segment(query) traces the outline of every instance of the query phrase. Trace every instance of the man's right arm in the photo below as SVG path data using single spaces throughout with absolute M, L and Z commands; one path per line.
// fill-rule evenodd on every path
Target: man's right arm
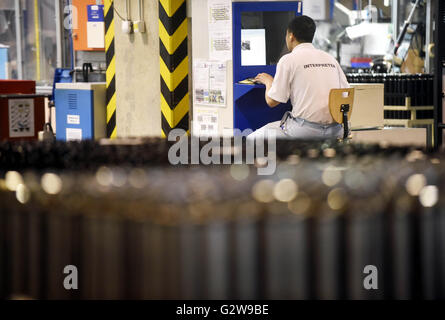
M 275 101 L 277 106 L 280 103 L 285 103 L 289 100 L 290 96 L 290 87 L 292 79 L 292 71 L 288 63 L 286 63 L 288 58 L 287 56 L 283 56 L 280 60 L 277 66 L 277 70 L 274 78 L 272 84 L 271 82 L 270 87 L 266 92 L 266 101 L 269 100 Z
M 265 99 L 268 106 L 272 108 L 275 107 L 281 103 L 269 97 L 269 93 L 273 83 L 274 79 L 271 75 L 264 73 L 260 73 L 262 74 L 258 74 L 255 80 L 260 82 L 264 84 L 266 88 L 265 91 Z

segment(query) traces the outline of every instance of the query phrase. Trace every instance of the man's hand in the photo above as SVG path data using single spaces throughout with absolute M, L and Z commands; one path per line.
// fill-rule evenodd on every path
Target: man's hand
M 268 96 L 268 93 L 272 86 L 274 79 L 272 76 L 266 73 L 261 73 L 256 76 L 255 80 L 265 85 L 266 87 L 265 94 L 265 98 L 266 102 L 271 108 L 275 107 L 280 104 L 278 101 L 276 101 Z
M 272 85 L 274 78 L 270 75 L 266 73 L 261 73 L 256 76 L 255 81 L 257 81 L 265 85 L 270 87 Z

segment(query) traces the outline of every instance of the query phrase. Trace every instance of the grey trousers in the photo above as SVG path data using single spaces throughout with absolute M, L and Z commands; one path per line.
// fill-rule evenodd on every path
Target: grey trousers
M 343 138 L 343 126 L 336 123 L 328 125 L 324 125 L 307 121 L 303 119 L 290 117 L 285 115 L 281 121 L 272 122 L 257 130 L 248 136 L 249 139 L 261 138 L 266 138 L 271 135 L 271 131 L 273 131 L 277 139 L 291 139 L 314 140 L 321 140 Z

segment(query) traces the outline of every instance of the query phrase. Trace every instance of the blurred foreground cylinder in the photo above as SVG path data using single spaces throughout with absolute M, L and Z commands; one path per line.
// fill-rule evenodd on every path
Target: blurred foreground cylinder
M 391 149 L 385 149 L 378 155 L 372 148 L 350 153 L 351 146 L 327 149 L 316 145 L 298 146 L 286 145 L 280 151 L 289 153 L 287 157 L 280 156 L 275 173 L 270 176 L 258 176 L 256 165 L 196 166 L 102 166 L 89 170 L 78 171 L 53 169 L 10 171 L 2 172 L 0 179 L 0 297 L 6 299 L 350 299 L 445 299 L 445 210 L 443 157 L 415 151 L 407 153 L 392 153 Z M 117 153 L 129 151 L 116 147 Z M 67 284 L 76 286 L 78 290 L 71 290 Z M 69 272 L 71 265 L 78 273 Z

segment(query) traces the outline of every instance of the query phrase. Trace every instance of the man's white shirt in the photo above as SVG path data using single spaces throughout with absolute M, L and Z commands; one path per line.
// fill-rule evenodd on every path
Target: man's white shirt
M 325 124 L 329 124 L 333 122 L 329 109 L 329 94 L 332 88 L 350 88 L 346 77 L 339 64 L 332 56 L 325 52 L 314 48 L 313 44 L 307 43 L 303 43 L 294 48 L 292 52 L 282 57 L 277 66 L 277 71 L 271 88 L 268 93 L 269 97 L 277 102 L 286 103 L 290 98 L 293 108 L 292 113 L 294 117 L 301 118 L 313 122 Z

